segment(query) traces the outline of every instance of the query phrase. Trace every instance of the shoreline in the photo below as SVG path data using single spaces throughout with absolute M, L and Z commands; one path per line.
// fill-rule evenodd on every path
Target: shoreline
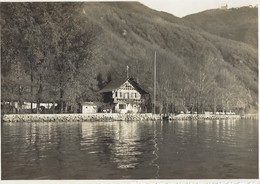
M 161 119 L 160 115 L 155 115 L 151 113 L 135 114 L 129 114 L 109 113 L 95 113 L 93 114 L 13 114 L 3 115 L 2 118 L 2 122 L 68 122 L 75 121 L 79 122 L 90 121 L 124 121 L 153 120 L 157 120 Z
M 137 121 L 162 120 L 162 116 L 159 114 L 146 113 L 136 114 L 130 114 L 108 113 L 96 113 L 94 114 L 10 114 L 2 115 L 1 118 L 2 122 L 70 122 L 75 121 L 79 122 L 90 121 Z M 237 119 L 246 118 L 246 116 L 234 115 L 216 115 L 194 114 L 179 114 L 172 117 L 172 120 L 184 120 L 195 119 L 193 120 L 200 119 L 206 119 L 210 120 L 217 119 Z

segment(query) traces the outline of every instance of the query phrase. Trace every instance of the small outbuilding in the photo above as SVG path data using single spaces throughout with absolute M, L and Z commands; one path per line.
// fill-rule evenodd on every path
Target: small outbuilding
M 97 104 L 96 104 L 93 102 L 84 102 L 80 105 L 82 105 L 82 114 L 86 114 L 97 113 L 98 109 Z

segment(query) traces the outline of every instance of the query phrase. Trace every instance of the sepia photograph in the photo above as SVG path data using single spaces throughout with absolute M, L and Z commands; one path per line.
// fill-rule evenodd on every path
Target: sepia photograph
M 142 0 L 138 1 L 110 1 L 10 2 L 0 2 L 1 66 L 1 181 L 21 181 L 36 180 L 54 182 L 65 180 L 112 182 L 126 181 L 141 183 L 190 180 L 198 183 L 203 180 L 248 182 L 254 184 L 259 183 L 258 75 L 258 0 L 253 0 Z

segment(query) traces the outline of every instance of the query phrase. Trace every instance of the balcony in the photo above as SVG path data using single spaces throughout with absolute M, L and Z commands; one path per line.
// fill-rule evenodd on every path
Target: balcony
M 118 98 L 114 98 L 114 103 L 125 103 L 136 104 L 140 104 L 145 100 L 143 99 L 130 99 Z

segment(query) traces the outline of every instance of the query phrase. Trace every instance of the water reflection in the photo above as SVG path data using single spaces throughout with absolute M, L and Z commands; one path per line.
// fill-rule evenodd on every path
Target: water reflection
M 2 123 L 2 179 L 93 179 L 132 178 L 136 179 L 161 178 L 177 179 L 184 178 L 192 179 L 201 178 L 258 178 L 258 122 L 250 120 L 246 122 L 243 120 L 219 120 L 209 121 L 193 120 L 191 121 L 149 122 L 83 122 L 65 123 L 61 122 L 57 123 Z

